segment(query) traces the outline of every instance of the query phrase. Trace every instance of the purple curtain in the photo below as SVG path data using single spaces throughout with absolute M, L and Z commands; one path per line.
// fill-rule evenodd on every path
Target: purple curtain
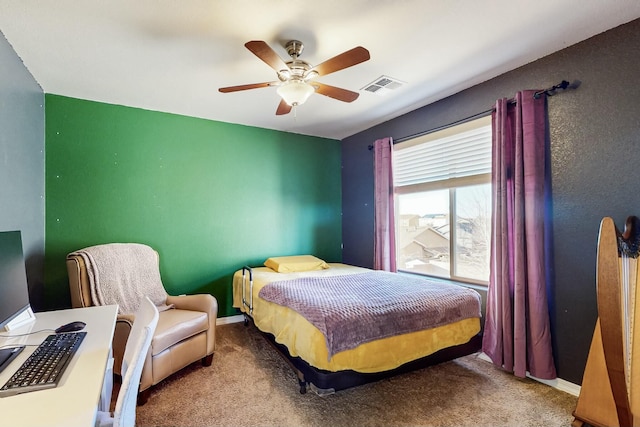
M 524 91 L 516 94 L 515 103 L 504 99 L 497 100 L 495 111 L 492 116 L 493 140 L 491 264 L 482 350 L 497 365 L 519 377 L 525 377 L 528 370 L 532 376 L 543 379 L 555 379 L 556 373 L 552 352 L 546 279 L 545 232 L 545 180 L 546 175 L 545 164 L 547 125 L 545 97 L 533 98 L 534 91 Z
M 375 208 L 374 213 L 374 225 L 375 229 L 374 242 L 374 269 L 379 270 L 384 270 L 393 272 L 397 271 L 396 267 L 395 246 L 395 224 L 393 190 L 392 158 L 393 144 L 392 138 L 387 138 L 376 140 L 374 144 L 374 184 L 375 188 L 374 201 Z

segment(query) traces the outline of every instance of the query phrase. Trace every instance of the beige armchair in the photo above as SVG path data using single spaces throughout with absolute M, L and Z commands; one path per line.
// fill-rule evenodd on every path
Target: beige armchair
M 211 294 L 182 295 L 184 296 L 167 296 L 166 304 L 175 307 L 159 313 L 159 321 L 153 337 L 151 347 L 145 361 L 139 386 L 138 404 L 143 405 L 150 395 L 150 388 L 169 376 L 196 361 L 200 360 L 205 367 L 211 365 L 215 348 L 215 332 L 218 307 L 216 299 Z M 73 308 L 92 306 L 90 283 L 84 259 L 80 255 L 69 254 L 66 261 Z M 120 375 L 125 347 L 133 324 L 134 315 L 118 315 L 113 339 L 114 373 Z

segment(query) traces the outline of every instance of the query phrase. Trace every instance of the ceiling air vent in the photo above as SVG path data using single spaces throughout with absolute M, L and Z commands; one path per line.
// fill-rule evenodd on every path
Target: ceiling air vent
M 386 76 L 382 76 L 363 87 L 361 90 L 367 91 L 381 96 L 387 94 L 389 91 L 394 90 L 400 87 L 406 83 L 396 79 Z

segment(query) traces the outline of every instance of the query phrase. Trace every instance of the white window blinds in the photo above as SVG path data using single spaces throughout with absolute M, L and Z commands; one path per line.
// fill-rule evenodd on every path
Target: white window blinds
M 476 122 L 474 128 L 453 134 L 445 132 L 436 132 L 440 135 L 431 134 L 398 144 L 394 148 L 394 185 L 398 187 L 466 177 L 491 173 L 491 125 L 484 122 L 479 128 Z

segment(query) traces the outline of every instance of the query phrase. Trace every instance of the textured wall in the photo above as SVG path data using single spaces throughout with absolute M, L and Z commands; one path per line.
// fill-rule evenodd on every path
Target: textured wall
M 600 220 L 605 216 L 612 216 L 620 229 L 628 215 L 640 215 L 640 199 L 637 195 L 640 154 L 639 146 L 640 138 L 640 20 L 636 20 L 534 62 L 435 103 L 424 107 L 343 140 L 343 261 L 365 266 L 372 264 L 373 236 L 373 182 L 372 153 L 366 149 L 375 139 L 391 135 L 396 139 L 448 124 L 486 110 L 500 97 L 512 97 L 517 90 L 547 88 L 563 80 L 583 82 L 577 90 L 568 91 L 548 99 L 552 161 L 554 281 L 551 285 L 551 314 L 555 357 L 559 377 L 574 383 L 580 384 L 597 315 L 595 289 L 595 262 L 597 238 Z
M 218 297 L 221 317 L 236 313 L 231 307 L 231 274 L 244 265 L 261 264 L 269 256 L 310 253 L 331 261 L 341 261 L 341 210 L 340 145 L 337 141 L 74 99 L 47 94 L 46 169 L 46 281 L 49 291 L 47 302 L 53 306 L 68 306 L 69 300 L 65 257 L 67 253 L 86 246 L 110 242 L 136 242 L 149 244 L 159 252 L 163 282 L 170 294 L 208 292 Z
M 11 47 L 1 32 L 0 35 L 0 231 L 21 230 L 32 308 L 37 311 L 43 307 L 43 278 L 44 230 L 44 95 L 40 87 Z

